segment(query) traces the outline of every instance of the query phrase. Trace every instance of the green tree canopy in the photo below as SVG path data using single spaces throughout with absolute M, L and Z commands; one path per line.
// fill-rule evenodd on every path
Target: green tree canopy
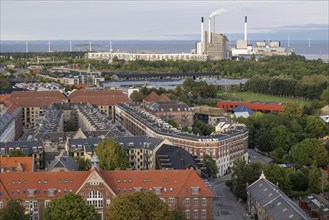
M 278 184 L 280 189 L 287 192 L 288 191 L 291 189 L 291 185 L 289 177 L 289 169 L 283 168 L 276 164 L 269 164 L 265 166 L 264 167 L 264 173 L 267 179 L 273 183 L 274 184 Z
M 9 157 L 25 157 L 26 156 L 22 151 L 18 149 L 15 149 L 11 151 L 9 155 Z
M 293 138 L 290 132 L 287 128 L 287 127 L 283 125 L 278 125 L 280 126 L 274 127 L 271 131 L 271 138 L 273 141 L 274 148 L 281 148 L 285 150 L 287 152 L 290 148 L 292 144 L 293 140 Z
M 309 171 L 308 180 L 309 185 L 308 185 L 310 190 L 315 193 L 319 193 L 321 190 L 321 172 L 319 168 L 314 164 L 310 169 Z
M 308 179 L 306 175 L 302 172 L 300 171 L 296 171 L 298 172 L 294 172 L 289 175 L 290 183 L 291 181 L 292 190 L 297 191 L 306 191 L 308 187 Z
M 90 170 L 91 166 L 91 161 L 89 159 L 79 158 L 77 161 L 78 165 L 79 165 L 78 169 L 79 171 Z
M 99 164 L 101 169 L 106 170 L 113 170 L 118 168 L 121 169 L 125 169 L 129 167 L 129 160 L 125 150 L 117 143 L 113 140 L 103 140 L 95 149 L 95 151 L 99 158 Z
M 306 127 L 305 129 L 311 138 L 317 138 L 328 133 L 328 128 L 325 122 L 320 118 L 316 116 L 309 116 L 307 119 L 306 123 Z
M 291 153 L 293 160 L 301 164 L 302 165 L 311 166 L 309 165 L 315 164 L 318 166 L 322 166 L 327 165 L 329 161 L 329 157 L 328 152 L 325 147 L 321 142 L 320 140 L 314 139 L 306 139 L 294 146 Z
M 121 220 L 131 219 L 136 220 L 170 220 L 170 216 L 169 209 L 168 205 L 161 201 L 159 197 L 152 192 L 148 191 L 149 192 L 136 192 L 124 194 L 115 198 L 113 203 L 109 208 L 107 214 L 108 219 Z
M 68 219 L 75 219 L 96 220 L 100 220 L 100 216 L 95 209 L 94 206 L 87 205 L 83 200 L 81 196 L 69 193 L 63 197 L 57 198 L 50 201 L 49 206 L 49 207 L 45 209 L 45 216 L 44 214 L 45 219 L 49 220 Z
M 21 203 L 21 201 L 20 200 L 16 200 L 10 199 L 9 201 L 8 199 L 6 206 L 0 209 L 0 220 L 28 220 L 29 218 L 29 216 L 25 214 L 25 209 Z
M 208 175 L 210 176 L 208 177 L 216 177 L 219 171 L 217 165 L 216 166 L 216 161 L 211 158 L 208 154 L 206 154 L 203 159 L 203 161 L 202 161 L 205 166 L 207 170 Z

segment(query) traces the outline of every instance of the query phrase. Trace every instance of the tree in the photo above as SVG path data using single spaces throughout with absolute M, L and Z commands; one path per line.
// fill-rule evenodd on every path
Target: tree
M 115 198 L 112 204 L 109 208 L 107 214 L 108 219 L 123 220 L 130 219 L 161 220 L 170 220 L 169 208 L 167 204 L 161 201 L 159 197 L 152 192 L 148 191 L 146 192 L 136 192 L 124 194 L 119 196 Z
M 211 177 L 216 177 L 219 171 L 217 165 L 216 166 L 216 161 L 211 158 L 207 153 L 204 157 L 203 161 L 202 161 L 205 166 L 207 170 L 207 172 L 210 178 Z
M 73 194 L 69 193 L 63 197 L 57 198 L 50 201 L 49 206 L 49 207 L 45 209 L 45 219 L 49 220 L 68 219 L 77 219 L 96 220 L 100 220 L 100 216 L 95 209 L 94 206 L 88 205 L 85 203 L 80 195 Z
M 95 151 L 99 158 L 99 164 L 101 169 L 106 170 L 113 170 L 118 168 L 121 169 L 125 169 L 129 167 L 129 160 L 125 150 L 117 143 L 113 140 L 103 140 L 95 149 Z
M 294 161 L 298 162 L 299 164 L 308 166 L 314 164 L 318 166 L 322 166 L 327 165 L 329 161 L 329 157 L 328 152 L 323 144 L 322 144 L 320 140 L 314 139 L 306 139 L 301 142 L 294 146 L 293 146 L 292 150 L 291 155 Z
M 265 166 L 264 167 L 264 173 L 267 179 L 271 182 L 275 184 L 279 183 L 278 184 L 280 189 L 281 189 L 286 192 L 287 192 L 291 189 L 291 185 L 288 173 L 289 171 L 289 169 L 281 168 L 279 165 L 275 164 L 269 164 Z
M 77 162 L 79 166 L 78 170 L 81 171 L 90 170 L 91 166 L 91 161 L 89 159 L 79 158 L 77 161 Z
M 302 172 L 300 171 L 296 171 L 298 172 L 294 172 L 289 175 L 290 183 L 291 181 L 292 190 L 297 191 L 301 191 L 299 192 L 305 191 L 307 190 L 308 184 L 308 179 L 306 175 Z
M 325 102 L 327 105 L 329 102 L 329 87 L 328 87 L 324 90 L 323 91 L 320 98 L 321 98 L 321 100 Z
M 320 170 L 315 164 L 313 165 L 312 165 L 309 171 L 308 180 L 309 185 L 308 185 L 310 190 L 315 193 L 319 193 L 321 189 L 321 183 L 320 185 L 321 180 L 320 176 L 321 176 Z
M 239 197 L 244 200 L 248 199 L 247 198 L 247 194 L 246 189 L 247 184 L 251 184 L 257 180 L 261 174 L 262 166 L 259 162 L 255 162 L 247 164 L 244 160 L 240 159 L 238 159 L 234 161 L 232 171 L 232 182 L 231 189 L 235 195 Z
M 169 214 L 170 220 L 186 220 L 186 217 L 184 213 L 179 210 L 174 209 L 174 210 L 169 211 Z
M 140 92 L 135 90 L 130 96 L 129 98 L 134 102 L 142 102 L 145 97 L 143 94 L 143 93 Z
M 303 106 L 298 103 L 294 103 L 290 102 L 292 103 L 286 103 L 283 107 L 283 112 L 286 113 L 294 115 L 301 116 L 303 115 Z
M 289 150 L 292 144 L 292 140 L 293 138 L 287 127 L 283 125 L 278 125 L 280 126 L 274 127 L 271 131 L 271 138 L 273 141 L 274 148 L 281 148 L 287 151 Z
M 317 138 L 328 133 L 328 128 L 326 124 L 321 118 L 314 116 L 310 116 L 307 118 L 306 125 L 306 129 L 305 129 L 308 134 L 309 134 L 311 138 Z
M 9 201 L 8 199 L 6 206 L 1 209 L 0 210 L 0 220 L 9 220 L 7 219 L 16 220 L 28 220 L 29 218 L 29 216 L 25 214 L 25 209 L 21 203 L 21 201 L 20 200 L 10 199 Z
M 21 150 L 17 149 L 14 149 L 10 152 L 9 157 L 25 157 L 26 156 Z

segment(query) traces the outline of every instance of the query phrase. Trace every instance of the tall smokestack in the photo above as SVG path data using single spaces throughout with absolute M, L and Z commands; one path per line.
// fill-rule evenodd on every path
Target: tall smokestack
M 201 43 L 204 43 L 204 17 L 201 17 Z
M 244 40 L 247 41 L 247 16 L 245 16 L 245 20 L 244 33 Z
M 208 27 L 209 31 L 208 29 L 208 43 L 211 43 L 211 18 L 209 18 L 209 19 L 208 23 L 209 22 Z

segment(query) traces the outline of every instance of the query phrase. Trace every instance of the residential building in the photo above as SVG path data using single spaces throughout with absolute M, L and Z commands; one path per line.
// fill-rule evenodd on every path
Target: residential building
M 167 122 L 175 122 L 180 128 L 187 127 L 192 127 L 193 123 L 193 118 L 194 114 L 192 110 L 187 104 L 177 101 L 158 101 L 154 102 L 149 102 L 148 104 L 144 105 L 145 110 Z
M 5 206 L 8 199 L 21 199 L 25 205 L 26 213 L 30 213 L 33 219 L 43 219 L 44 210 L 52 199 L 62 197 L 69 193 L 81 195 L 84 201 L 88 204 L 94 206 L 97 212 L 101 214 L 102 219 L 106 219 L 106 210 L 117 196 L 131 192 L 141 192 L 152 191 L 164 202 L 168 204 L 170 209 L 177 209 L 185 213 L 188 219 L 204 219 L 208 220 L 212 219 L 213 201 L 214 194 L 205 184 L 199 176 L 193 169 L 189 170 L 172 170 L 118 171 L 104 171 L 97 168 L 98 156 L 93 156 L 92 161 L 94 162 L 92 170 L 86 171 L 48 172 L 30 173 L 32 172 L 14 173 L 2 173 L 0 181 L 0 199 L 1 207 Z
M 12 150 L 19 150 L 23 152 L 26 156 L 32 156 L 34 161 L 34 169 L 36 170 L 43 169 L 45 165 L 44 162 L 44 149 L 42 141 L 15 141 L 11 142 L 0 142 L 0 156 L 7 156 L 10 154 Z
M 7 172 L 33 172 L 34 170 L 34 164 L 33 157 L 4 157 L 0 156 L 0 173 Z
M 7 100 L 4 100 L 6 101 L 0 103 L 1 107 L 0 108 L 0 142 L 5 142 L 17 140 L 19 138 L 20 138 L 23 132 L 22 119 L 22 108 L 19 107 L 13 103 Z
M 240 105 L 238 106 L 233 109 L 234 117 L 237 118 L 241 117 L 246 118 L 247 118 L 251 115 L 254 114 L 254 110 L 253 112 L 252 110 L 248 108 L 243 105 Z
M 228 130 L 223 133 L 214 135 L 204 136 L 200 136 L 183 132 L 171 126 L 159 118 L 143 110 L 137 104 L 116 104 L 115 117 L 116 122 L 122 125 L 126 129 L 134 135 L 145 135 L 168 140 L 174 145 L 183 148 L 191 154 L 196 156 L 202 161 L 204 155 L 207 154 L 211 156 L 216 162 L 219 169 L 219 175 L 223 175 L 228 172 L 235 159 L 240 158 L 248 161 L 248 129 L 245 127 L 238 127 Z
M 69 96 L 70 102 L 73 103 L 89 103 L 93 105 L 97 106 L 101 113 L 105 114 L 111 120 L 114 114 L 114 108 L 115 104 L 120 103 L 131 102 L 131 101 L 126 94 L 125 94 L 120 90 L 74 90 Z
M 274 184 L 267 180 L 263 172 L 259 179 L 247 187 L 248 203 L 249 211 L 253 216 L 257 216 L 257 219 L 264 220 L 302 220 L 311 220 L 311 218 L 295 203 Z
M 53 172 L 73 171 L 78 171 L 79 166 L 75 160 L 70 156 L 69 156 L 65 153 L 61 153 L 60 155 L 56 156 L 54 160 L 49 164 L 46 165 L 46 171 Z
M 53 103 L 63 103 L 68 101 L 64 94 L 59 91 L 24 91 L 22 92 L 15 92 L 11 93 L 11 96 L 9 100 L 15 103 L 23 109 L 23 125 L 28 128 L 37 124 L 36 121 L 37 118 L 42 115 L 42 114 L 46 108 Z
M 203 177 L 208 177 L 207 170 L 206 172 L 206 167 L 194 156 L 190 154 L 183 148 L 178 147 L 166 144 L 163 144 L 156 152 L 156 169 L 164 170 L 169 169 L 177 170 L 184 169 L 190 169 L 192 168 L 197 171 L 198 174 Z
M 324 220 L 329 219 L 329 201 L 325 198 L 324 198 L 320 195 L 315 194 L 311 194 L 300 198 L 299 203 L 299 207 L 303 209 L 310 217 L 315 219 Z
M 211 126 L 215 126 L 221 121 L 226 121 L 226 119 L 224 116 L 224 110 L 219 108 L 207 106 L 197 106 L 193 108 L 195 119 L 198 120 L 202 121 L 205 123 L 206 123 Z

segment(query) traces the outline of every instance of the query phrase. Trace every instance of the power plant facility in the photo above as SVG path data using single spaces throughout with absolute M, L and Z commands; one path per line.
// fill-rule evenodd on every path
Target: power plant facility
M 208 31 L 205 31 L 204 26 L 204 17 L 201 18 L 201 42 L 196 43 L 196 54 L 201 55 L 205 55 L 207 56 L 209 60 L 214 60 L 231 59 L 232 53 L 230 41 L 228 39 L 224 34 L 216 33 L 215 32 L 215 20 L 216 16 L 228 11 L 225 9 L 220 9 L 210 14 L 208 21 Z
M 288 53 L 284 47 L 281 47 L 281 43 L 278 41 L 268 41 L 266 44 L 266 41 L 259 41 L 252 45 L 248 42 L 248 25 L 247 16 L 245 16 L 244 31 L 244 39 L 242 40 L 237 40 L 236 43 L 235 48 L 232 49 L 232 59 L 238 59 L 242 57 L 247 58 L 249 58 L 252 54 L 256 56 L 257 57 L 269 56 L 280 55 L 288 55 Z
M 231 43 L 228 39 L 227 36 L 221 33 L 216 33 L 215 26 L 216 28 L 216 17 L 229 11 L 227 9 L 221 8 L 209 14 L 207 31 L 205 28 L 205 21 L 204 17 L 201 17 L 201 25 L 200 42 L 197 42 L 195 48 L 191 53 L 162 53 L 142 52 L 138 53 L 120 52 L 113 51 L 111 46 L 110 52 L 89 52 L 86 58 L 107 61 L 111 62 L 114 57 L 124 61 L 141 60 L 153 61 L 160 60 L 194 60 L 198 61 L 232 59 L 239 59 L 242 57 L 249 59 L 251 55 L 255 55 L 255 57 L 282 55 L 288 55 L 284 47 L 281 46 L 279 41 L 260 41 L 252 45 L 248 41 L 248 27 L 247 16 L 245 16 L 244 31 L 244 40 L 237 40 L 234 48 L 231 48 Z

